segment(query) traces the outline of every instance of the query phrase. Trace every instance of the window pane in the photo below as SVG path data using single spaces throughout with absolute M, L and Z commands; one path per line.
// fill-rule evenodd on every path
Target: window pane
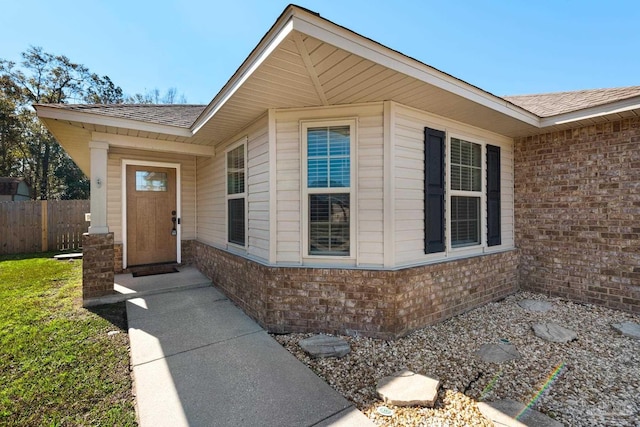
M 307 133 L 307 188 L 341 188 L 350 186 L 350 126 L 337 126 L 332 127 L 308 128 Z
M 451 187 L 453 190 L 472 191 L 482 191 L 481 172 L 482 163 L 481 158 L 481 145 L 465 141 L 455 138 L 451 138 Z
M 244 145 L 242 145 L 227 153 L 227 195 L 243 193 L 245 190 L 245 178 Z
M 330 174 L 331 178 L 330 183 L 330 187 L 336 188 L 337 187 L 350 187 L 350 158 L 330 158 Z
M 475 245 L 480 243 L 480 198 L 474 197 L 465 197 L 451 196 L 451 239 L 453 247 Z
M 348 256 L 350 248 L 350 194 L 315 194 L 309 196 L 309 254 L 317 255 Z
M 309 158 L 307 163 L 308 173 L 308 184 L 307 184 L 309 188 L 326 188 L 328 185 L 328 179 L 327 158 L 316 159 L 318 158 Z
M 167 173 L 161 172 L 140 171 L 136 171 L 135 180 L 136 178 L 136 191 L 164 192 L 167 191 Z
M 245 245 L 245 210 L 244 206 L 245 198 L 240 198 L 236 199 L 228 199 L 228 241 L 243 246 Z

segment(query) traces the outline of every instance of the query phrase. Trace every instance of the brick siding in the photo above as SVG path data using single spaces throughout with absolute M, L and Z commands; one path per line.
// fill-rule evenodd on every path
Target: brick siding
M 516 244 L 520 251 L 519 285 L 525 289 L 640 314 L 640 118 L 635 118 L 519 139 L 515 140 L 515 216 Z
M 114 281 L 114 237 L 113 233 L 101 234 L 91 234 L 85 233 L 83 236 L 83 301 L 111 294 L 113 293 Z
M 404 335 L 413 330 L 434 323 L 513 293 L 517 290 L 517 250 L 396 271 L 281 267 L 269 267 L 198 242 L 194 242 L 195 265 L 249 315 L 269 331 L 277 333 L 300 332 L 319 332 L 369 336 L 383 338 L 392 338 Z

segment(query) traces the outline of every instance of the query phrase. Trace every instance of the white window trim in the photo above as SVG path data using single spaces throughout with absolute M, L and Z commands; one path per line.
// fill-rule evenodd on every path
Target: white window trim
M 228 146 L 224 153 L 225 175 L 224 185 L 225 201 L 225 205 L 224 209 L 225 213 L 225 239 L 227 248 L 235 248 L 243 250 L 247 250 L 249 237 L 248 232 L 248 164 L 247 153 L 248 155 L 248 136 L 245 136 Z M 228 153 L 236 149 L 243 144 L 244 168 L 244 192 L 230 195 L 228 192 Z M 244 224 L 245 232 L 245 241 L 243 246 L 229 241 L 229 208 L 228 200 L 244 198 L 245 202 L 244 204 L 245 216 Z
M 301 137 L 301 188 L 302 210 L 301 214 L 302 230 L 302 258 L 306 261 L 314 261 L 329 260 L 335 262 L 345 261 L 350 262 L 356 260 L 357 212 L 357 201 L 356 197 L 357 179 L 357 150 L 357 121 L 355 117 L 346 119 L 300 121 Z M 335 126 L 350 126 L 350 188 L 327 188 L 311 189 L 307 188 L 308 181 L 307 160 L 307 129 L 317 127 L 331 127 Z M 309 194 L 337 194 L 349 193 L 350 200 L 349 224 L 350 228 L 350 244 L 348 256 L 332 255 L 315 255 L 309 253 Z
M 488 143 L 468 135 L 446 132 L 445 164 L 445 223 L 446 253 L 457 256 L 469 254 L 469 255 L 481 253 L 486 250 L 486 236 L 487 232 L 486 225 L 486 217 L 487 213 L 486 204 L 486 146 Z M 451 140 L 452 138 L 480 145 L 481 149 L 481 191 L 476 191 L 451 190 Z M 452 226 L 451 196 L 474 197 L 479 197 L 480 201 L 480 242 L 477 244 L 453 247 L 451 234 Z

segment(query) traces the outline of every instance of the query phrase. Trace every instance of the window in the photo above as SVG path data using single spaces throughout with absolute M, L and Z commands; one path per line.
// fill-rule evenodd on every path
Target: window
M 136 191 L 155 192 L 167 192 L 167 174 L 164 172 L 156 172 L 137 170 L 135 173 Z
M 226 157 L 227 193 L 227 216 L 228 242 L 245 247 L 245 235 L 246 225 L 245 218 L 246 182 L 245 143 L 234 148 L 227 152 Z
M 451 244 L 452 248 L 464 246 L 477 245 L 481 243 L 481 210 L 480 210 L 482 195 L 482 145 L 455 138 L 450 138 L 450 174 L 451 178 L 450 187 L 451 191 L 450 206 Z
M 349 256 L 351 252 L 351 217 L 351 179 L 352 124 L 328 126 L 304 126 L 306 141 L 306 203 L 308 223 L 308 255 L 341 256 Z
M 448 139 L 444 131 L 425 128 L 425 209 L 425 254 L 446 252 L 447 248 L 460 248 L 484 245 L 489 246 L 501 245 L 500 147 L 487 144 L 475 143 L 452 137 Z M 445 156 L 449 160 L 445 169 Z M 445 240 L 445 235 L 449 235 L 449 241 Z M 445 223 L 445 209 L 447 216 Z

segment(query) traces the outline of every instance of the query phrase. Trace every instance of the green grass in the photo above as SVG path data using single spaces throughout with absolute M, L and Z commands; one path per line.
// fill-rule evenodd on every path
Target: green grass
M 87 309 L 81 308 L 81 261 L 58 261 L 48 258 L 49 254 L 38 254 L 38 256 L 16 256 L 0 258 L 0 425 L 68 426 L 73 425 L 136 426 L 129 371 L 128 338 L 126 331 L 126 312 L 123 303 Z M 119 331 L 110 336 L 109 331 Z

